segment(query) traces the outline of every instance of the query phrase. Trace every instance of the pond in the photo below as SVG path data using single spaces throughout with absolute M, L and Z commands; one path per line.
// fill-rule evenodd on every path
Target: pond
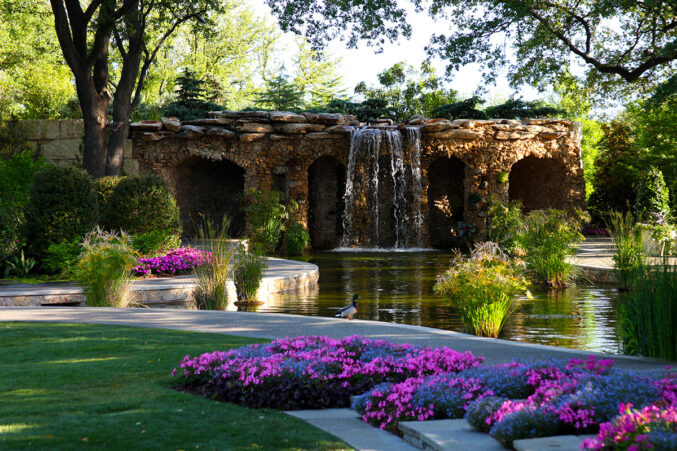
M 461 323 L 452 309 L 432 291 L 436 276 L 448 268 L 452 254 L 440 252 L 324 252 L 311 254 L 306 260 L 320 267 L 319 289 L 308 292 L 273 296 L 266 305 L 257 307 L 254 311 L 332 317 L 338 308 L 349 304 L 353 293 L 359 293 L 359 310 L 354 318 L 424 326 L 449 330 L 462 331 Z M 601 352 L 620 353 L 618 322 L 619 294 L 614 288 L 591 287 L 579 284 L 563 292 L 549 293 L 533 287 L 534 300 L 521 300 L 516 311 L 507 322 L 500 338 L 524 342 L 552 345 Z

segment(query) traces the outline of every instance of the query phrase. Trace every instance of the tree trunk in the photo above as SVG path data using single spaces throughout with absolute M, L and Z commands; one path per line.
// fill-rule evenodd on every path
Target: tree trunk
M 105 176 L 117 176 L 121 175 L 122 164 L 124 157 L 124 148 L 129 132 L 129 109 L 126 114 L 122 113 L 118 115 L 114 109 L 114 119 L 110 136 L 108 140 L 105 170 Z
M 83 114 L 85 132 L 83 146 L 83 168 L 96 179 L 105 176 L 105 170 L 107 134 L 106 130 L 107 120 L 107 109 L 109 101 L 108 93 L 105 91 L 100 94 L 96 91 L 92 78 L 86 75 L 84 81 L 80 77 L 76 77 L 76 87 L 80 104 Z

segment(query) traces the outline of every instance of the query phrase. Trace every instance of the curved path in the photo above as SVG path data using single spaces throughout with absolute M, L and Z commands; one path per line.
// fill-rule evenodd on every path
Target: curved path
M 459 351 L 469 350 L 478 356 L 484 356 L 489 364 L 506 362 L 515 358 L 579 358 L 592 354 L 605 358 L 613 357 L 618 367 L 637 369 L 657 369 L 665 367 L 666 362 L 638 357 L 613 355 L 540 345 L 521 343 L 498 339 L 483 338 L 456 332 L 417 326 L 370 321 L 288 315 L 284 314 L 163 309 L 131 309 L 72 307 L 0 307 L 0 321 L 36 321 L 105 324 L 172 329 L 216 333 L 271 339 L 303 335 L 325 335 L 338 338 L 355 334 L 374 339 L 382 339 L 434 347 L 446 346 Z

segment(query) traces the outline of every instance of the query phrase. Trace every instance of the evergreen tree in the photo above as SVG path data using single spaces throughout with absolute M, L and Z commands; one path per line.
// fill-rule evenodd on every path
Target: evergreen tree
M 655 167 L 651 167 L 643 175 L 640 179 L 637 192 L 635 207 L 635 215 L 639 221 L 655 223 L 664 223 L 667 219 L 670 213 L 669 204 L 669 196 L 662 172 Z
M 176 94 L 177 100 L 166 106 L 165 114 L 169 116 L 175 116 L 181 119 L 193 119 L 206 117 L 209 111 L 220 109 L 219 105 L 207 100 L 208 94 L 204 81 L 197 78 L 195 72 L 190 69 L 185 68 L 180 76 L 175 80 L 178 87 Z
M 257 94 L 256 105 L 276 111 L 300 111 L 303 107 L 303 101 L 304 93 L 298 90 L 294 84 L 289 81 L 287 76 L 281 73 L 266 83 L 266 90 L 259 94 Z

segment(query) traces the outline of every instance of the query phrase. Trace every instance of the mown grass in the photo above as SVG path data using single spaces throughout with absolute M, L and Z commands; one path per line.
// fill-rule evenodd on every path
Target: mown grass
M 193 449 L 347 449 L 347 445 L 334 437 L 279 411 L 265 409 L 254 410 L 227 403 L 221 403 L 173 390 L 170 372 L 185 355 L 250 344 L 258 340 L 224 335 L 126 327 L 70 324 L 22 323 L 0 323 L 0 449 L 83 449 L 87 448 L 188 450 Z

